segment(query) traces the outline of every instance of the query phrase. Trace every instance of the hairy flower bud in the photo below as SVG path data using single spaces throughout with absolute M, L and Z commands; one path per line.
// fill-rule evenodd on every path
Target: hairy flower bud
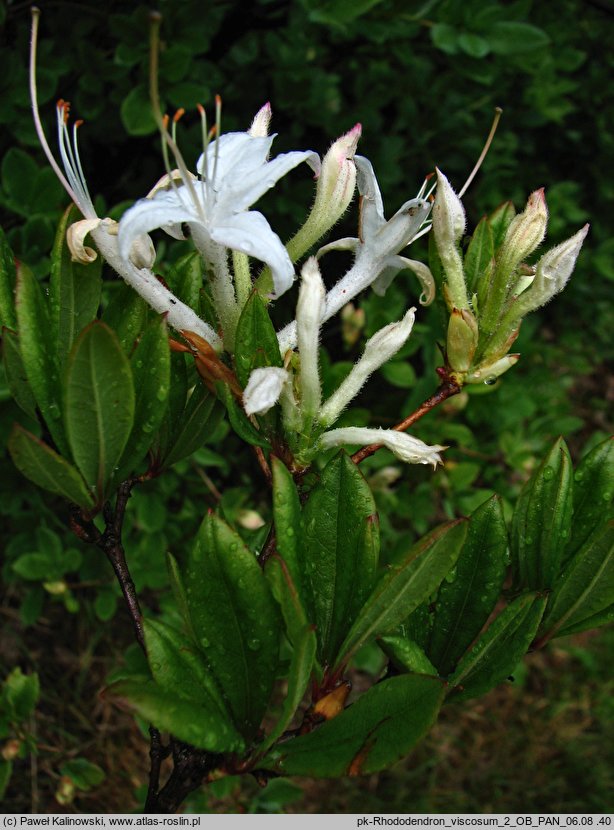
M 454 191 L 445 175 L 437 168 L 437 188 L 435 201 L 432 212 L 433 231 L 438 253 L 444 269 L 447 281 L 447 293 L 453 306 L 459 309 L 468 307 L 467 295 L 462 261 L 458 247 L 466 226 L 465 211 L 459 198 Z
M 484 383 L 488 384 L 492 383 L 501 375 L 518 362 L 521 354 L 509 354 L 491 363 L 483 363 L 472 372 L 466 376 L 465 383 L 471 384 Z
M 296 311 L 298 347 L 301 361 L 300 375 L 301 409 L 305 415 L 313 417 L 319 409 L 321 397 L 318 362 L 319 331 L 325 308 L 325 300 L 326 292 L 315 257 L 310 257 L 303 266 L 301 273 L 301 283 Z
M 248 131 L 249 135 L 253 137 L 267 137 L 269 133 L 269 128 L 272 112 L 270 102 L 267 102 L 256 114 Z
M 328 426 L 335 422 L 343 410 L 358 393 L 370 375 L 397 353 L 404 344 L 409 336 L 413 327 L 416 308 L 411 308 L 401 321 L 389 324 L 374 334 L 366 343 L 363 355 L 339 387 L 321 408 L 318 418 L 321 423 Z
M 243 393 L 243 402 L 245 411 L 249 415 L 266 413 L 278 402 L 284 386 L 289 378 L 289 373 L 284 369 L 275 367 L 255 368 L 251 373 L 246 387 Z
M 445 450 L 446 446 L 434 445 L 430 446 L 416 438 L 403 432 L 393 430 L 355 427 L 346 427 L 325 432 L 320 438 L 319 445 L 321 449 L 347 444 L 367 444 L 376 443 L 384 446 L 393 452 L 396 457 L 407 463 L 432 464 L 434 469 L 441 462 L 440 451 Z
M 540 188 L 529 196 L 524 212 L 515 216 L 508 228 L 497 259 L 497 270 L 504 273 L 506 279 L 536 249 L 543 240 L 546 232 L 548 219 L 548 211 L 544 193 L 544 188 Z

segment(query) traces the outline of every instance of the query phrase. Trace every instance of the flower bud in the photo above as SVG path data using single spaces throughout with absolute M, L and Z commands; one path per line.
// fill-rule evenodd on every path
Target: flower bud
M 441 462 L 440 451 L 445 450 L 446 446 L 434 445 L 430 446 L 416 438 L 405 433 L 393 430 L 353 427 L 346 427 L 325 432 L 320 438 L 319 445 L 321 449 L 348 444 L 369 444 L 376 443 L 384 446 L 393 452 L 396 457 L 407 463 L 432 464 L 434 469 Z
M 251 373 L 246 387 L 243 393 L 243 404 L 247 415 L 263 414 L 270 410 L 278 401 L 282 392 L 284 385 L 289 378 L 289 373 L 284 369 L 275 367 L 255 368 Z
M 543 240 L 546 232 L 548 217 L 548 211 L 544 193 L 544 188 L 540 188 L 529 196 L 524 212 L 515 216 L 508 228 L 497 258 L 497 270 L 503 272 L 508 280 L 510 274 L 536 249 Z
M 518 362 L 521 354 L 509 354 L 491 363 L 484 363 L 465 377 L 465 383 L 472 384 L 482 383 L 489 384 L 494 383 L 497 378 Z
M 445 175 L 437 168 L 437 188 L 435 201 L 432 212 L 433 231 L 437 249 L 440 258 L 446 275 L 448 289 L 447 293 L 453 306 L 458 309 L 467 308 L 468 304 L 463 266 L 462 261 L 458 247 L 466 226 L 465 211 L 459 198 L 455 193 Z
M 318 418 L 321 423 L 328 426 L 335 422 L 343 410 L 358 393 L 370 375 L 397 353 L 410 335 L 414 323 L 416 308 L 411 308 L 401 321 L 389 324 L 374 334 L 366 343 L 363 355 L 345 379 L 321 409 Z
M 448 326 L 446 350 L 448 365 L 454 372 L 466 372 L 471 365 L 478 343 L 478 324 L 473 314 L 467 309 L 461 310 L 454 308 L 451 314 Z
M 258 112 L 254 118 L 248 132 L 251 137 L 267 137 L 272 113 L 270 102 L 267 102 Z
M 545 304 L 556 294 L 563 290 L 574 269 L 576 260 L 589 229 L 589 225 L 587 224 L 573 236 L 544 254 L 537 264 L 535 277 L 530 287 L 522 294 L 517 302 L 518 311 L 522 311 L 523 315 Z
M 345 212 L 353 197 L 356 184 L 356 168 L 354 156 L 362 129 L 361 124 L 357 123 L 352 129 L 334 142 L 322 160 L 321 170 L 318 178 L 314 205 L 304 225 L 286 246 L 291 259 L 295 261 L 310 248 L 329 230 L 333 227 Z
M 318 363 L 318 347 L 320 326 L 325 309 L 326 292 L 315 257 L 310 257 L 303 266 L 301 273 L 301 283 L 296 311 L 298 348 L 301 362 L 300 373 L 301 407 L 304 414 L 314 416 L 319 409 L 321 398 Z

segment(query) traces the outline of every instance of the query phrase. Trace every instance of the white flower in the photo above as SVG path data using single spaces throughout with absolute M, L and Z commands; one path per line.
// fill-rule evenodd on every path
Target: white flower
M 324 309 L 325 289 L 315 257 L 310 257 L 303 266 L 301 273 L 301 283 L 296 311 L 299 353 L 301 361 L 300 370 L 300 398 L 301 412 L 308 417 L 314 417 L 320 407 L 321 397 L 321 390 L 319 377 L 318 356 L 319 332 Z
M 431 208 L 430 201 L 418 198 L 407 201 L 389 221 L 385 219 L 381 194 L 371 163 L 363 156 L 354 156 L 358 187 L 361 197 L 361 208 L 359 238 L 345 238 L 324 246 L 318 253 L 318 257 L 332 250 L 350 250 L 355 252 L 354 266 L 333 287 L 326 296 L 326 305 L 322 321 L 328 320 L 359 293 L 372 284 L 378 293 L 383 293 L 396 273 L 405 268 L 412 270 L 421 282 L 423 293 L 420 302 L 427 305 L 434 298 L 435 288 L 433 278 L 427 266 L 399 255 L 400 251 L 414 240 L 428 231 L 429 226 L 424 226 Z M 278 335 L 281 351 L 296 347 L 297 340 L 296 321 L 286 326 Z
M 266 413 L 278 402 L 285 384 L 289 378 L 289 373 L 284 369 L 275 367 L 255 368 L 251 373 L 246 387 L 243 393 L 243 402 L 245 411 L 249 415 Z
M 401 321 L 391 323 L 374 334 L 367 342 L 361 358 L 338 388 L 321 408 L 318 418 L 321 423 L 327 426 L 335 422 L 345 407 L 358 393 L 371 374 L 396 354 L 406 341 L 411 333 L 415 318 L 415 308 L 411 308 Z
M 188 223 L 196 246 L 208 260 L 212 261 L 211 244 L 245 253 L 264 262 L 271 268 L 275 293 L 280 295 L 290 288 L 294 277 L 294 268 L 285 247 L 262 214 L 248 209 L 283 176 L 302 162 L 307 162 L 318 173 L 319 157 L 311 151 L 298 151 L 282 154 L 270 161 L 266 161 L 275 136 L 268 137 L 261 134 L 265 126 L 265 115 L 261 109 L 252 128 L 257 135 L 246 132 L 225 134 L 210 143 L 196 165 L 202 181 L 187 180 L 167 190 L 158 191 L 151 199 L 140 200 L 121 218 L 119 236 L 120 251 L 126 256 L 135 237 L 157 228 L 162 228 L 181 238 L 181 223 Z
M 348 427 L 331 430 L 323 434 L 319 440 L 319 449 L 327 449 L 334 446 L 350 444 L 362 445 L 379 444 L 384 446 L 393 452 L 396 457 L 407 463 L 431 464 L 434 468 L 441 462 L 440 451 L 445 450 L 445 446 L 436 445 L 430 446 L 418 439 L 403 432 L 393 430 L 355 427 Z

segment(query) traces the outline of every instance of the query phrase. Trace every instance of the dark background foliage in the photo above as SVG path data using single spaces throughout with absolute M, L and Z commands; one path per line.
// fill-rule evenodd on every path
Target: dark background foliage
M 461 0 L 256 0 L 250 2 L 162 2 L 161 90 L 168 112 L 187 108 L 179 127 L 180 143 L 189 162 L 199 153 L 200 128 L 194 105 L 211 107 L 215 92 L 224 96 L 223 130 L 244 129 L 265 100 L 273 104 L 277 151 L 310 147 L 322 153 L 333 139 L 360 121 L 364 128 L 359 150 L 374 162 L 388 216 L 416 192 L 426 174 L 439 165 L 459 189 L 480 151 L 496 105 L 505 110 L 496 140 L 465 201 L 471 231 L 483 213 L 509 198 L 521 209 L 530 191 L 545 185 L 551 218 L 548 242 L 555 245 L 590 220 L 591 231 L 573 279 L 563 295 L 526 321 L 517 346 L 523 360 L 495 387 L 475 389 L 424 421 L 417 433 L 426 441 L 450 444 L 446 467 L 435 476 L 415 468 L 390 470 L 391 456 L 377 455 L 364 467 L 376 486 L 389 553 L 446 516 L 466 514 L 496 489 L 509 505 L 538 458 L 557 433 L 566 435 L 576 459 L 608 431 L 607 410 L 614 393 L 606 368 L 611 349 L 614 243 L 608 233 L 612 199 L 613 118 L 607 97 L 614 57 L 606 47 L 614 35 L 614 5 L 607 0 L 546 2 Z M 48 753 L 42 751 L 40 809 L 53 809 L 53 795 L 62 762 L 82 753 L 111 772 L 125 769 L 105 737 L 88 725 L 94 707 L 97 727 L 118 715 L 96 709 L 84 674 L 90 666 L 99 687 L 111 660 L 131 640 L 108 566 L 69 536 L 64 506 L 26 484 L 4 455 L 1 460 L 0 513 L 5 534 L 0 660 L 43 673 L 40 723 Z M 519 770 L 497 755 L 497 772 L 480 777 L 482 790 L 467 786 L 451 746 L 468 741 L 476 767 L 484 763 L 484 746 L 466 735 L 501 729 L 487 701 L 460 723 L 440 726 L 425 755 L 372 783 L 361 796 L 349 789 L 341 806 L 321 787 L 308 790 L 310 809 L 382 810 L 391 780 L 407 797 L 396 809 L 541 809 L 607 809 L 606 800 L 582 801 L 576 782 L 579 757 L 604 742 L 613 721 L 602 690 L 612 684 L 604 670 L 611 638 L 596 650 L 583 639 L 537 664 L 537 680 L 498 693 L 490 704 L 510 708 L 521 698 L 532 714 L 516 726 L 527 745 L 512 740 L 510 756 L 553 763 L 553 779 L 535 787 L 550 788 L 550 802 L 526 794 L 532 775 L 511 785 Z M 115 215 L 147 192 L 164 170 L 147 97 L 149 8 L 132 2 L 42 2 L 38 93 L 49 137 L 55 135 L 54 101 L 70 99 L 74 116 L 86 120 L 80 132 L 83 165 L 100 213 Z M 266 500 L 253 494 L 254 463 L 221 431 L 200 452 L 136 494 L 131 503 L 128 549 L 135 578 L 149 608 L 165 606 L 163 551 L 188 544 L 205 505 L 219 505 L 232 522 L 247 508 L 267 514 Z M 32 124 L 27 91 L 29 4 L 0 2 L 0 205 L 3 225 L 17 256 L 45 278 L 55 226 L 68 200 L 41 153 Z M 440 331 L 437 311 L 422 312 L 410 343 L 365 391 L 347 418 L 353 423 L 393 424 L 434 390 Z M 298 170 L 261 203 L 283 239 L 300 225 L 312 197 L 312 182 Z M 366 334 L 401 315 L 417 296 L 412 281 L 403 273 L 385 298 L 365 297 Z M 555 714 L 582 697 L 595 705 L 574 750 L 544 757 L 545 723 L 563 745 L 568 722 Z M 324 331 L 323 378 L 331 387 L 348 368 L 361 347 L 344 345 L 338 322 Z M 219 794 L 221 808 L 277 809 L 291 793 L 260 802 L 230 789 Z M 130 806 L 131 790 L 143 780 L 144 758 L 130 748 L 138 773 L 122 772 L 124 807 Z M 1 386 L 0 431 L 4 441 L 18 412 Z M 71 654 L 71 625 L 61 622 L 63 607 L 79 617 L 75 653 Z M 15 808 L 28 809 L 30 783 L 13 792 Z M 160 267 L 182 251 L 160 239 Z M 357 216 L 350 210 L 335 235 L 353 235 Z M 606 798 L 612 767 L 604 766 L 595 787 Z M 43 554 L 36 576 L 23 565 L 24 555 Z M 331 256 L 324 273 L 330 281 L 346 260 Z M 124 747 L 139 746 L 127 720 L 122 721 Z M 557 681 L 560 669 L 577 673 L 577 685 Z M 79 809 L 106 809 L 92 799 L 75 803 Z M 59 636 L 52 649 L 40 649 L 55 629 Z M 76 676 L 66 707 L 58 688 L 67 690 Z M 22 783 L 30 781 L 24 760 Z

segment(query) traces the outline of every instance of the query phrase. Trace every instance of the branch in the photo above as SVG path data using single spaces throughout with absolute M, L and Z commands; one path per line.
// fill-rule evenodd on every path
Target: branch
M 460 392 L 462 387 L 452 379 L 446 377 L 435 394 L 422 403 L 420 407 L 391 429 L 401 432 L 406 430 L 428 412 L 444 401 Z M 383 446 L 382 444 L 372 444 L 362 448 L 352 456 L 352 460 L 355 464 L 359 464 L 365 459 L 371 456 Z

